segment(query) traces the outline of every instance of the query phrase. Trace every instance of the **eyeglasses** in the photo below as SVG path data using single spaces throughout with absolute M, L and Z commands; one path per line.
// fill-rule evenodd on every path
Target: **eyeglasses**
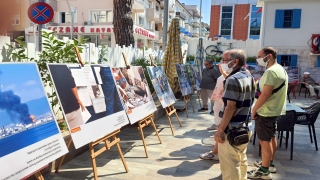
M 234 60 L 232 59 L 222 59 L 223 62 L 228 62 Z

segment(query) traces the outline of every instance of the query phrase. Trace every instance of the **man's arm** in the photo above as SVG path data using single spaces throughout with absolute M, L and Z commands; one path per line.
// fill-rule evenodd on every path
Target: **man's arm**
M 302 84 L 305 84 L 307 87 L 308 84 L 304 81 L 304 77 L 303 76 L 300 80 L 301 85 Z
M 82 111 L 85 111 L 85 108 L 80 99 L 78 94 L 77 87 L 72 88 L 71 90 L 77 101 L 80 106 Z

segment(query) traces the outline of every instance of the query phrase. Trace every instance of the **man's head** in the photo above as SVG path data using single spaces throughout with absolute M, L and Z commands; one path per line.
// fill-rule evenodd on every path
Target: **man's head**
M 307 78 L 311 75 L 310 74 L 309 72 L 304 72 L 304 77 Z
M 230 50 L 225 50 L 227 51 L 224 51 L 222 58 L 221 63 L 226 64 L 230 61 L 229 57 L 230 53 Z
M 206 60 L 204 63 L 205 67 L 208 69 L 212 68 L 212 66 L 213 66 L 211 61 L 210 60 Z
M 241 68 L 246 64 L 246 55 L 244 51 L 239 49 L 233 49 L 231 50 L 230 50 L 229 54 L 229 58 L 230 60 L 228 64 L 228 67 L 234 69 L 232 70 L 236 69 Z
M 275 62 L 275 60 L 277 56 L 277 51 L 272 47 L 266 47 L 268 48 L 264 48 L 258 52 L 258 59 L 262 58 L 264 63 L 265 61 L 266 63 L 270 61 L 271 59 L 271 62 Z M 258 63 L 260 64 L 259 61 Z

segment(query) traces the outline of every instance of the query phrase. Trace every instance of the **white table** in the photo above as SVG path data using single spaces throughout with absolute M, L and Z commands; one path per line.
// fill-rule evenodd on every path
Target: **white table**
M 298 106 L 294 105 L 295 104 L 286 103 L 286 111 L 288 111 L 293 110 L 297 112 L 295 113 L 306 113 L 306 111 L 302 109 Z

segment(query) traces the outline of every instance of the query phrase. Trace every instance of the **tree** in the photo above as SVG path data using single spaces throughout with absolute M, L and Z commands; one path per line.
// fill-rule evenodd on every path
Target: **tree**
M 114 0 L 114 8 L 113 13 L 114 13 L 113 17 L 114 31 L 116 43 L 120 46 L 125 46 L 127 47 L 131 45 L 134 46 L 133 28 L 132 11 L 131 13 L 132 5 L 132 0 Z

